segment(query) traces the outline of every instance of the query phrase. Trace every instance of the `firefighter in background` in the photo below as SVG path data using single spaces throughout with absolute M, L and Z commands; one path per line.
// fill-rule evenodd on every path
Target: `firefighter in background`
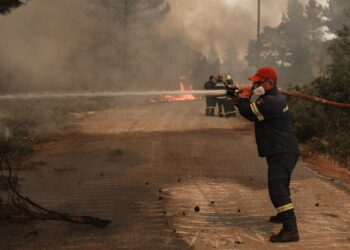
M 248 79 L 253 82 L 252 88 L 247 88 L 243 89 L 237 105 L 242 116 L 255 123 L 255 133 L 259 156 L 266 158 L 268 166 L 268 186 L 270 198 L 277 211 L 277 215 L 270 217 L 270 222 L 283 224 L 283 227 L 279 234 L 271 236 L 270 242 L 287 242 L 298 241 L 299 237 L 296 218 L 292 201 L 290 195 L 290 189 L 289 187 L 293 170 L 295 167 L 299 156 L 298 141 L 293 131 L 290 113 L 285 98 L 280 92 L 277 87 L 277 72 L 271 67 L 263 67 L 253 76 Z
M 225 94 L 226 95 L 222 95 L 215 97 L 217 98 L 217 102 L 219 110 L 219 115 L 220 117 L 224 117 L 227 111 L 226 108 L 227 107 L 226 104 L 227 95 Z M 216 80 L 215 89 L 216 90 L 226 90 L 226 88 L 223 75 L 219 74 L 218 75 Z
M 232 98 L 230 95 L 227 95 L 226 102 L 225 101 L 226 111 L 225 116 L 228 117 L 235 117 L 236 115 L 235 107 L 233 103 Z M 226 88 L 234 88 L 234 83 L 232 78 L 231 75 L 227 74 L 226 77 L 225 82 Z
M 216 97 L 214 96 L 206 96 L 206 116 L 214 116 L 215 108 L 217 101 Z M 204 84 L 204 89 L 207 90 L 211 90 L 215 89 L 216 82 L 215 80 L 215 76 L 210 76 L 208 81 Z

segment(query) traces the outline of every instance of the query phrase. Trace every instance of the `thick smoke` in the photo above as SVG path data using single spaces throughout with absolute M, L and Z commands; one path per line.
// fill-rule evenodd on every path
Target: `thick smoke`
M 77 52 L 89 43 L 96 24 L 93 19 L 89 18 L 86 14 L 86 1 L 83 0 L 39 1 L 32 0 L 29 4 L 14 11 L 11 15 L 0 17 L 0 28 L 1 30 L 0 45 L 2 55 L 0 61 L 0 80 L 3 87 L 13 90 L 20 89 L 39 89 L 43 87 L 49 89 L 58 89 L 69 86 L 70 71 L 67 67 L 69 66 L 69 56 Z
M 243 1 L 237 0 L 193 0 L 189 1 L 185 0 L 170 0 L 173 11 L 162 27 L 164 28 L 163 33 L 169 36 L 173 36 L 175 34 L 179 36 L 183 35 L 194 49 L 199 50 L 207 56 L 212 46 L 216 47 L 219 53 L 220 60 L 224 60 L 227 48 L 233 46 L 239 53 L 242 58 L 246 52 L 248 40 L 256 38 L 257 29 L 257 0 L 247 0 Z M 280 22 L 284 13 L 287 11 L 287 0 L 261 0 L 261 26 L 277 26 Z M 318 0 L 319 3 L 326 4 L 328 0 Z M 305 3 L 309 0 L 300 1 Z
M 221 62 L 227 60 L 227 51 L 237 51 L 240 57 L 244 57 L 248 40 L 254 38 L 256 34 L 256 0 L 239 1 L 235 0 L 168 0 L 171 10 L 165 19 L 152 27 L 150 25 L 130 28 L 127 52 L 128 65 L 124 65 L 123 55 L 126 49 L 122 24 L 117 22 L 110 17 L 105 8 L 95 4 L 99 0 L 31 0 L 27 5 L 16 10 L 10 15 L 0 17 L 1 34 L 0 39 L 1 56 L 0 61 L 0 90 L 4 92 L 9 91 L 64 90 L 141 89 L 175 89 L 180 74 L 196 71 L 197 78 L 205 79 L 207 75 L 217 72 L 207 72 L 203 57 L 207 57 L 214 47 Z M 264 0 L 262 8 L 262 25 L 278 25 L 286 6 L 287 1 Z

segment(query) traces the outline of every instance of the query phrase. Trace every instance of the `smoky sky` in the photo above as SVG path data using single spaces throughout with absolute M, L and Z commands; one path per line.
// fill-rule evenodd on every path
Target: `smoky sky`
M 51 90 L 64 88 L 68 89 L 86 82 L 99 86 L 106 82 L 126 82 L 121 76 L 124 72 L 113 65 L 120 59 L 120 55 L 115 52 L 115 45 L 120 41 L 121 33 L 116 26 L 112 32 L 108 28 L 108 19 L 102 9 L 93 3 L 95 0 L 31 0 L 26 5 L 15 10 L 10 15 L 0 16 L 0 27 L 1 31 L 0 40 L 0 84 L 10 85 L 14 91 L 17 85 L 21 88 L 36 90 L 43 86 Z M 249 38 L 254 39 L 256 32 L 256 0 L 168 0 L 171 10 L 167 17 L 157 24 L 150 37 L 155 37 L 159 40 L 175 38 L 198 53 L 206 56 L 212 47 L 216 48 L 221 59 L 224 58 L 225 52 L 228 47 L 234 47 L 243 58 Z M 142 62 L 135 66 L 142 70 L 142 78 L 134 79 L 138 82 L 154 81 L 157 76 L 151 75 L 147 76 L 147 72 L 162 72 L 162 81 L 167 81 L 167 73 L 171 72 L 174 76 L 168 81 L 175 81 L 175 75 L 180 75 L 181 65 L 185 63 L 188 70 L 191 66 L 189 58 L 182 58 L 178 52 L 178 58 L 172 59 L 172 68 L 167 67 L 167 62 L 157 61 L 156 55 L 152 55 L 152 50 L 159 49 L 151 46 L 144 47 L 146 43 L 137 37 L 137 31 L 135 36 L 131 37 L 134 42 L 135 51 Z M 287 6 L 287 0 L 262 0 L 262 26 L 269 25 L 278 25 Z M 174 67 L 175 59 L 180 67 Z M 109 43 L 103 42 L 110 39 Z
M 245 54 L 248 40 L 256 38 L 257 30 L 257 0 L 190 0 L 170 0 L 171 5 L 173 10 L 166 21 L 162 25 L 162 30 L 163 34 L 169 36 L 178 35 L 182 35 L 193 48 L 198 50 L 207 55 L 212 46 L 216 47 L 219 53 L 220 58 L 224 57 L 225 51 L 228 46 L 234 46 L 242 58 Z M 275 26 L 279 24 L 282 18 L 283 13 L 287 12 L 287 4 L 288 0 L 261 0 L 261 26 Z M 326 4 L 328 0 L 317 0 L 321 4 Z M 305 3 L 309 0 L 300 1 Z
M 94 19 L 90 18 L 86 15 L 86 8 L 90 8 L 84 0 L 62 0 L 58 1 L 52 0 L 33 0 L 23 7 L 13 11 L 10 15 L 4 16 L 0 16 L 0 24 L 1 34 L 0 39 L 1 57 L 0 61 L 1 75 L 2 82 L 21 82 L 24 84 L 29 81 L 38 85 L 45 84 L 54 87 L 65 82 L 67 62 L 69 55 L 76 52 L 90 42 L 89 39 L 93 34 L 94 27 L 96 24 Z

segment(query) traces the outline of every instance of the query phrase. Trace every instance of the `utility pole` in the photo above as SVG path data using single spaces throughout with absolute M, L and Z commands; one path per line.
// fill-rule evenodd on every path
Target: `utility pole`
M 123 58 L 124 68 L 127 69 L 128 67 L 128 44 L 129 36 L 128 32 L 129 18 L 129 5 L 128 0 L 124 0 L 124 21 L 123 25 L 124 31 L 124 38 L 123 36 L 124 46 Z
M 261 0 L 256 0 L 258 1 L 257 4 L 258 5 L 257 8 L 257 40 L 256 57 L 256 67 L 259 68 L 260 66 L 260 58 L 261 42 L 260 29 L 261 9 Z
M 127 30 L 128 22 L 128 8 L 129 10 L 128 5 L 128 0 L 124 0 L 124 29 Z

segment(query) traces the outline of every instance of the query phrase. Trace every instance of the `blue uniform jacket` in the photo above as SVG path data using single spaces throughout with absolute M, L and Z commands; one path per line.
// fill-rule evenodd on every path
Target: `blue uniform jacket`
M 249 99 L 240 99 L 238 105 L 239 110 L 241 115 L 247 119 L 255 123 L 255 133 L 259 156 L 262 157 L 268 157 L 277 154 L 289 152 L 298 154 L 299 152 L 297 139 L 293 131 L 291 118 L 285 96 L 280 93 L 276 87 L 268 91 L 255 102 L 251 103 Z

